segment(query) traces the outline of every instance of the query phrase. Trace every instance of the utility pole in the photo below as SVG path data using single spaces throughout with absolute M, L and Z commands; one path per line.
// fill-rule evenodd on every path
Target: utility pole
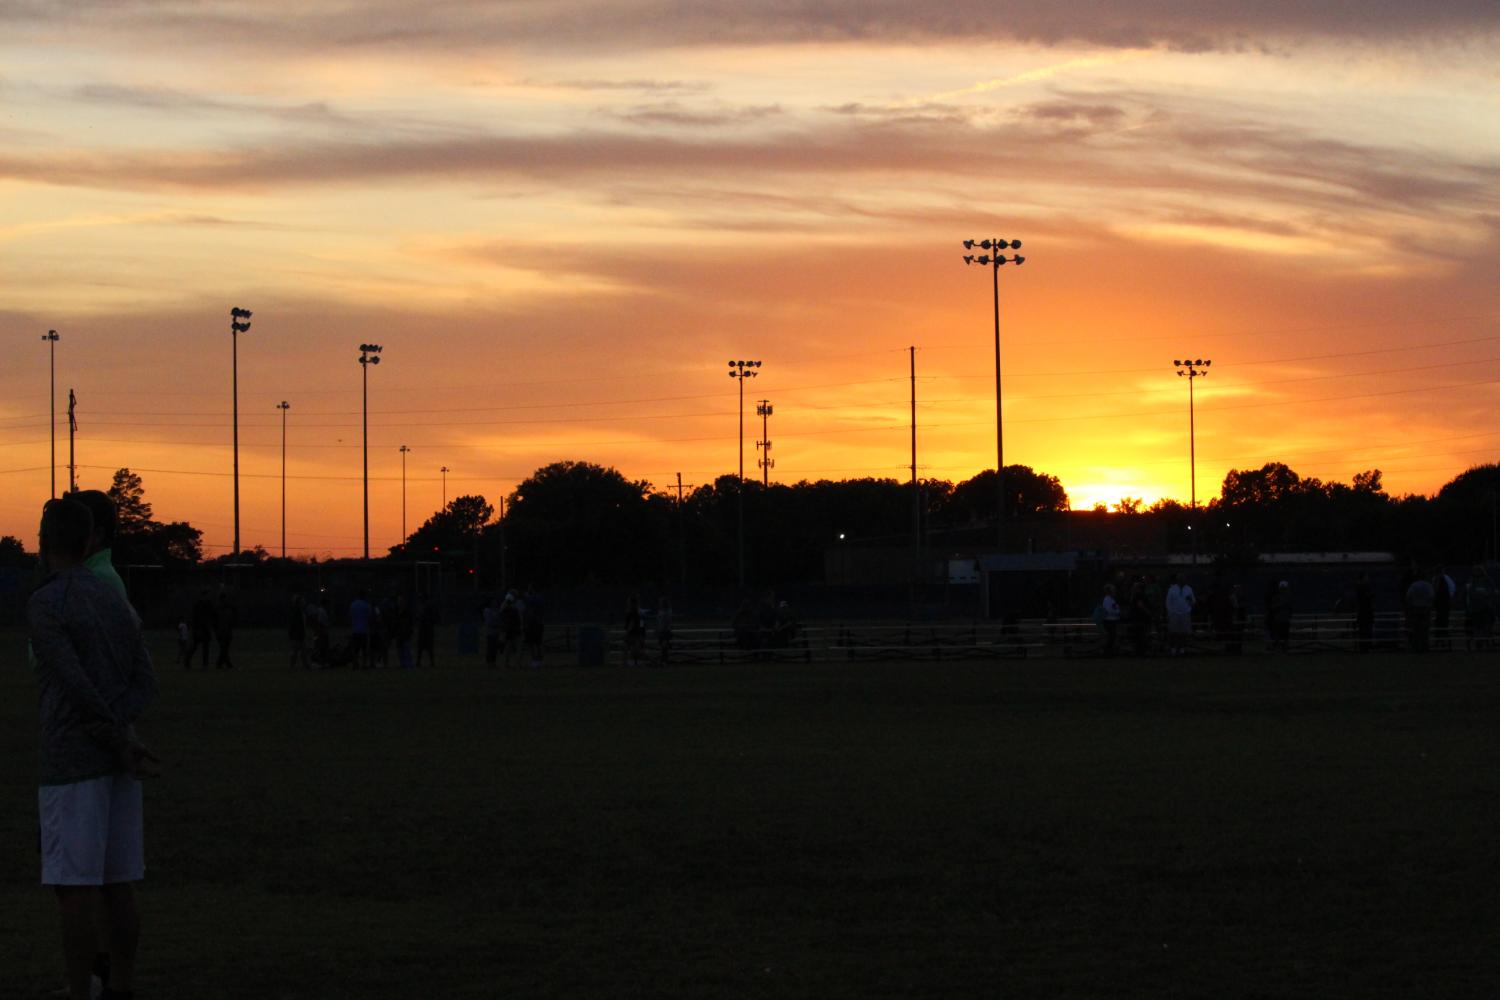
M 69 404 L 68 409 L 69 425 L 69 492 L 75 492 L 77 487 L 74 441 L 77 428 L 76 415 L 76 399 L 73 389 L 69 388 Z
M 363 471 L 363 542 L 364 560 L 369 561 L 368 458 L 368 370 L 371 365 L 377 365 L 381 362 L 380 353 L 383 348 L 379 345 L 366 343 L 359 346 L 360 356 L 358 360 L 362 371 L 362 432 L 363 442 L 362 449 Z
M 773 408 L 769 400 L 762 400 L 758 402 L 757 413 L 762 419 L 762 439 L 757 442 L 757 448 L 762 451 L 763 457 L 758 460 L 763 473 L 763 488 L 769 488 L 769 471 L 774 465 L 774 461 L 771 457 L 771 449 L 772 445 L 768 433 L 768 419 L 773 413 Z
M 232 413 L 233 435 L 233 504 L 234 528 L 232 554 L 237 554 L 240 550 L 240 511 L 237 394 L 237 337 L 239 332 L 247 332 L 250 328 L 251 311 L 237 307 L 232 307 L 231 313 L 232 367 Z
M 446 480 L 446 474 L 451 470 L 445 465 L 439 469 L 442 476 L 442 508 L 444 511 L 447 507 Z
M 49 330 L 47 334 L 42 335 L 42 340 L 49 342 L 49 391 L 51 450 L 51 459 L 49 467 L 51 476 L 51 498 L 56 499 L 56 425 L 55 402 L 55 345 L 60 338 L 56 330 Z
M 917 473 L 917 435 L 916 412 L 915 345 L 908 347 L 910 370 L 910 431 L 911 453 L 911 482 L 913 498 L 913 575 L 914 585 L 920 576 L 921 564 L 921 509 L 920 490 Z
M 406 484 L 406 456 L 411 450 L 407 445 L 403 444 L 398 449 L 401 455 L 402 469 L 402 512 L 401 516 L 402 522 L 401 546 L 404 555 L 408 536 L 407 531 Z
M 758 376 L 756 370 L 762 363 L 757 360 L 730 360 L 728 375 L 738 381 L 739 397 L 739 460 L 737 485 L 738 515 L 738 584 L 743 589 L 745 582 L 744 503 L 744 380 Z
M 1003 252 L 1007 249 L 1020 249 L 1020 240 L 986 239 L 981 241 L 963 240 L 964 247 L 971 250 L 976 247 L 993 252 L 978 256 L 964 255 L 964 263 L 990 266 L 992 271 L 997 440 L 997 542 L 1003 555 L 1005 532 L 1004 522 L 1005 508 L 1000 333 L 998 295 L 998 268 L 1011 261 L 1019 266 L 1026 260 L 1018 254 L 1007 258 Z
M 282 414 L 281 471 L 281 542 L 282 558 L 286 559 L 286 429 L 287 413 L 291 405 L 284 400 L 276 405 Z
M 685 516 L 682 475 L 680 471 L 676 473 L 677 503 L 677 516 L 679 531 L 679 559 L 680 583 L 685 587 L 687 581 L 686 564 Z
M 505 524 L 506 514 L 506 495 L 502 492 L 500 499 L 500 512 L 498 532 L 499 532 L 501 589 L 502 593 L 508 592 L 507 558 Z

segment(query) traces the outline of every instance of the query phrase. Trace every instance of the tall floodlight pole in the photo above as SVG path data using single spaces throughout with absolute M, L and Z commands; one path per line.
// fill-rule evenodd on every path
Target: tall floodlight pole
M 401 545 L 404 554 L 407 537 L 406 482 L 406 456 L 411 450 L 407 445 L 403 444 L 398 449 L 401 455 L 402 465 L 402 526 Z
M 1190 504 L 1192 511 L 1196 513 L 1195 425 L 1194 400 L 1194 382 L 1197 378 L 1206 376 L 1213 361 L 1204 359 L 1173 360 L 1177 376 L 1187 378 L 1189 387 L 1190 409 Z M 1195 535 L 1192 544 L 1192 557 L 1196 565 L 1197 540 Z
M 55 384 L 55 345 L 60 338 L 56 330 L 49 330 L 47 334 L 42 335 L 41 340 L 49 342 L 49 385 L 51 448 L 51 461 L 49 466 L 51 475 L 51 497 L 56 499 L 56 443 Z
M 977 248 L 990 252 L 980 255 L 965 254 L 963 258 L 966 264 L 991 266 L 993 297 L 997 448 L 997 541 L 1003 553 L 1005 532 L 1004 525 L 1005 508 L 1000 336 L 998 293 L 998 268 L 1007 263 L 1022 264 L 1026 258 L 1018 255 L 1008 257 L 1002 252 L 1008 249 L 1020 249 L 1021 240 L 985 239 L 980 241 L 965 240 L 962 245 L 969 250 Z
M 1202 359 L 1193 360 L 1173 360 L 1177 375 L 1188 379 L 1190 402 L 1190 487 L 1191 507 L 1196 509 L 1195 433 L 1195 425 L 1193 383 L 1197 378 L 1206 376 L 1213 361 Z
M 286 559 L 286 446 L 287 412 L 290 408 L 290 403 L 284 400 L 277 404 L 282 416 L 281 457 L 281 549 L 282 558 Z
M 383 348 L 379 345 L 366 343 L 359 346 L 360 354 L 359 361 L 362 371 L 362 422 L 363 444 L 363 537 L 364 559 L 369 560 L 368 463 L 368 370 L 370 365 L 377 365 L 381 362 L 380 353 Z
M 233 502 L 234 528 L 232 554 L 237 554 L 240 549 L 240 508 L 237 403 L 237 337 L 239 333 L 250 330 L 252 311 L 232 306 L 231 313 L 232 367 L 232 413 L 233 435 Z
M 757 406 L 757 414 L 762 420 L 762 439 L 756 442 L 758 448 L 764 455 L 757 461 L 763 472 L 763 488 L 769 488 L 769 471 L 774 465 L 774 461 L 771 457 L 771 450 L 772 444 L 768 434 L 768 420 L 774 411 L 770 401 L 762 399 Z
M 447 505 L 446 482 L 446 475 L 451 469 L 445 465 L 439 468 L 442 476 L 442 509 L 446 510 Z
M 728 375 L 737 380 L 739 393 L 739 459 L 737 489 L 738 583 L 743 588 L 745 581 L 744 507 L 744 380 L 758 376 L 757 370 L 762 364 L 757 360 L 730 360 Z

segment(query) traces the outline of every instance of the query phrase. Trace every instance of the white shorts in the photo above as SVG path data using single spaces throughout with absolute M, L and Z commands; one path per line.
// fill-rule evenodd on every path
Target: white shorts
M 1174 635 L 1190 635 L 1192 631 L 1191 612 L 1168 612 L 1168 633 Z
M 141 783 L 129 775 L 117 775 L 60 785 L 42 786 L 38 792 L 41 831 L 42 885 L 89 886 L 139 881 L 144 877 L 143 797 Z

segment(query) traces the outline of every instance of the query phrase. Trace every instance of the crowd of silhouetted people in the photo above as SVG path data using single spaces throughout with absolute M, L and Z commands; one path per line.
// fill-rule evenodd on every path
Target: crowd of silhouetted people
M 1216 574 L 1206 598 L 1201 602 L 1179 572 L 1166 583 L 1150 572 L 1129 578 L 1122 572 L 1104 586 L 1092 617 L 1103 633 L 1102 654 L 1128 652 L 1138 656 L 1154 655 L 1159 650 L 1171 655 L 1185 655 L 1191 642 L 1206 639 L 1227 653 L 1240 653 L 1252 632 L 1243 587 Z M 1401 608 L 1399 634 L 1377 636 L 1376 591 L 1368 573 L 1363 571 L 1332 607 L 1333 614 L 1348 618 L 1350 647 L 1362 652 L 1398 645 L 1417 652 L 1453 646 L 1453 612 L 1462 607 L 1464 618 L 1462 634 L 1469 648 L 1491 648 L 1496 644 L 1497 589 L 1485 567 L 1476 564 L 1462 589 L 1441 565 L 1424 573 L 1413 563 L 1398 581 L 1395 595 Z M 1289 652 L 1294 642 L 1295 594 L 1290 579 L 1272 576 L 1263 595 L 1260 633 L 1267 650 Z

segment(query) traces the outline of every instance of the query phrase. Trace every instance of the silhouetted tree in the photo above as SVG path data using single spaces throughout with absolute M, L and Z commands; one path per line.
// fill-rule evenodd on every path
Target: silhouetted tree
M 628 480 L 615 469 L 584 462 L 565 461 L 543 466 L 521 483 L 510 498 L 506 519 L 506 541 L 518 582 L 561 583 L 594 583 L 626 586 L 665 579 L 675 572 L 677 553 L 671 533 L 673 505 L 665 496 L 653 492 L 650 482 Z
M 471 561 L 476 540 L 494 515 L 494 507 L 481 495 L 461 495 L 453 499 L 443 508 L 432 515 L 407 538 L 404 553 L 402 546 L 393 546 L 389 551 L 394 557 L 405 554 L 429 559 L 435 556 L 460 556 Z
M 1057 477 L 1037 472 L 1025 465 L 1010 465 L 1005 467 L 1006 518 L 1011 519 L 1070 510 L 1068 496 Z M 954 486 L 942 512 L 943 519 L 950 524 L 995 520 L 997 496 L 995 470 L 986 470 Z
M 113 549 L 113 557 L 116 564 L 170 565 L 180 563 L 196 563 L 202 559 L 202 532 L 186 522 L 159 522 L 154 518 L 152 506 L 145 498 L 143 479 L 128 468 L 120 468 L 115 473 L 107 493 L 116 505 L 117 531 Z
M 23 569 L 31 568 L 35 565 L 36 559 L 34 555 L 27 553 L 21 540 L 13 536 L 5 535 L 0 537 L 0 567 Z

